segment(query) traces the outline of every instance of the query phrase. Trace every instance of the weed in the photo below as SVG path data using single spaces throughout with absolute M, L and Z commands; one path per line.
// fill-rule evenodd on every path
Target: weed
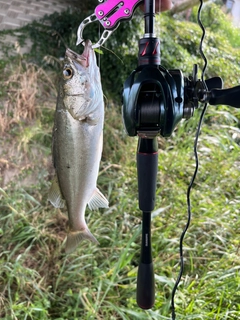
M 48 85 L 48 91 L 50 86 L 54 91 L 54 86 L 52 82 L 49 77 L 42 68 L 40 68 L 33 64 L 29 63 L 20 62 L 20 63 L 15 70 L 9 70 L 4 73 L 10 73 L 8 79 L 4 84 L 7 94 L 3 101 L 3 107 L 0 114 L 0 129 L 3 134 L 8 129 L 14 124 L 18 124 L 24 121 L 28 123 L 37 118 L 41 113 L 38 108 L 37 103 L 37 97 L 42 95 L 44 90 L 44 86 Z M 46 95 L 46 88 L 44 93 Z M 38 84 L 41 83 L 41 86 Z

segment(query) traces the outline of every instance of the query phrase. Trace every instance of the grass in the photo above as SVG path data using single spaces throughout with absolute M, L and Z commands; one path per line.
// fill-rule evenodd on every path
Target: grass
M 46 71 L 17 57 L 11 62 L 1 64 L 3 87 L 0 103 L 2 115 L 0 145 L 0 167 L 1 171 L 0 202 L 0 318 L 6 320 L 45 320 L 49 319 L 64 320 L 87 319 L 99 320 L 170 319 L 171 292 L 179 271 L 179 238 L 187 220 L 186 191 L 195 167 L 193 148 L 195 133 L 201 110 L 196 110 L 193 119 L 181 122 L 169 139 L 159 138 L 159 164 L 156 205 L 152 217 L 152 239 L 156 286 L 156 304 L 151 310 L 145 311 L 138 308 L 135 301 L 137 268 L 140 255 L 141 214 L 138 209 L 135 154 L 138 139 L 127 137 L 122 126 L 120 107 L 111 101 L 106 101 L 106 116 L 104 132 L 104 148 L 99 177 L 99 186 L 110 202 L 109 209 L 86 213 L 89 227 L 100 243 L 99 247 L 84 241 L 75 252 L 67 256 L 64 252 L 67 224 L 66 212 L 55 209 L 47 202 L 47 195 L 53 173 L 51 158 L 51 136 L 56 98 L 56 72 Z M 231 320 L 238 319 L 240 312 L 240 219 L 239 156 L 240 146 L 239 111 L 222 106 L 208 108 L 199 140 L 199 172 L 191 194 L 192 210 L 192 221 L 184 242 L 185 271 L 176 295 L 176 307 L 177 319 Z
M 178 262 L 178 241 L 187 218 L 186 189 L 194 169 L 194 161 L 192 148 L 198 115 L 187 123 L 182 123 L 171 138 L 166 140 L 160 138 L 158 185 L 156 207 L 153 220 L 153 252 L 156 280 L 156 304 L 152 310 L 142 311 L 136 306 L 135 297 L 137 268 L 140 252 L 140 231 L 141 215 L 138 209 L 135 159 L 136 139 L 126 137 L 121 124 L 121 114 L 111 106 L 106 108 L 105 143 L 99 179 L 99 186 L 110 199 L 110 208 L 105 211 L 91 213 L 87 211 L 90 229 L 100 242 L 98 247 L 87 242 L 82 244 L 77 251 L 68 256 L 64 253 L 67 219 L 64 213 L 51 207 L 47 201 L 49 181 L 50 144 L 45 139 L 46 132 L 35 130 L 45 125 L 49 136 L 51 131 L 51 123 L 43 124 L 43 117 L 33 123 L 18 126 L 19 133 L 11 137 L 10 132 L 16 132 L 16 127 L 2 138 L 18 145 L 19 149 L 17 157 L 25 161 L 20 174 L 1 188 L 1 319 L 169 319 L 171 291 L 179 269 Z M 239 312 L 240 275 L 239 242 L 239 147 L 238 140 L 240 132 L 236 124 L 238 113 L 227 110 L 218 112 L 211 108 L 207 117 L 209 124 L 203 126 L 199 144 L 200 169 L 192 195 L 192 205 L 193 219 L 184 243 L 185 261 L 185 272 L 177 293 L 176 302 L 178 319 L 237 319 Z M 7 161 L 11 167 L 13 160 L 20 167 L 22 163 L 13 157 Z M 28 130 L 32 132 L 26 140 L 25 135 Z M 39 154 L 44 161 L 39 163 Z M 7 150 L 4 159 L 8 159 Z

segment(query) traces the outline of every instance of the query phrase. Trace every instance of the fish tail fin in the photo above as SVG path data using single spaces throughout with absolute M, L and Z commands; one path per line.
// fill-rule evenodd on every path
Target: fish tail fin
M 75 250 L 75 249 L 79 244 L 81 241 L 86 240 L 92 241 L 94 243 L 99 244 L 99 243 L 89 230 L 90 229 L 86 228 L 85 229 L 78 231 L 70 231 L 67 236 L 67 239 L 66 246 L 65 250 L 67 254 L 70 253 Z

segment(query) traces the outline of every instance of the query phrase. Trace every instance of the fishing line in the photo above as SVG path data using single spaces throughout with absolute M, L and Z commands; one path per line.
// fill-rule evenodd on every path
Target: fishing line
M 184 269 L 183 245 L 183 241 L 190 224 L 192 216 L 191 207 L 191 200 L 190 196 L 193 185 L 198 172 L 199 165 L 198 152 L 197 150 L 199 137 L 203 120 L 207 109 L 207 103 L 205 103 L 200 117 L 195 138 L 194 145 L 195 167 L 195 169 L 187 190 L 187 199 L 188 215 L 187 222 L 183 231 L 180 238 L 179 245 L 180 265 L 180 269 L 179 274 L 172 291 L 171 305 L 172 315 L 172 320 L 176 320 L 175 308 L 175 304 L 174 300 L 175 298 L 175 294 L 182 277 Z M 205 29 L 201 21 L 201 12 L 203 4 L 203 0 L 199 0 L 200 2 L 197 18 L 198 23 L 202 31 L 202 36 L 200 42 L 199 49 L 201 57 L 204 61 L 204 65 L 202 69 L 201 79 L 206 89 L 208 89 L 204 80 L 206 68 L 207 68 L 207 60 L 205 55 L 203 51 L 203 41 L 205 37 Z
M 100 69 L 101 67 L 101 53 L 99 50 L 98 55 L 98 62 L 99 70 L 102 70 Z M 101 35 L 101 31 L 100 24 L 98 26 L 98 39 L 100 39 Z

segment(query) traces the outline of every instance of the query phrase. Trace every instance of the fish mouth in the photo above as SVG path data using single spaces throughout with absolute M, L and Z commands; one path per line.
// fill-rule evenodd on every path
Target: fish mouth
M 79 54 L 68 48 L 66 50 L 65 56 L 79 63 L 86 68 L 90 66 L 89 65 L 90 51 L 94 49 L 92 49 L 92 44 L 90 40 L 86 40 L 85 43 L 84 50 L 82 54 Z

